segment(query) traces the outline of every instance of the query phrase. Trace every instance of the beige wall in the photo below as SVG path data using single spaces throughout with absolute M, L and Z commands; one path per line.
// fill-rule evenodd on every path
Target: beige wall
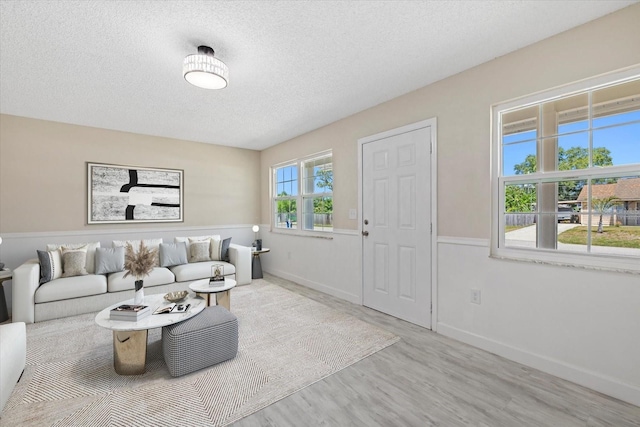
M 140 224 L 87 225 L 87 205 L 86 162 L 93 162 L 184 170 L 184 226 L 205 226 L 255 223 L 259 218 L 259 176 L 258 172 L 260 153 L 255 151 L 59 123 L 6 115 L 0 115 L 0 229 L 1 233 L 122 229 L 128 227 L 139 228 Z M 145 228 L 177 227 L 179 223 L 144 224 Z
M 274 164 L 292 158 L 331 148 L 334 152 L 335 199 L 334 204 L 335 228 L 358 229 L 357 221 L 348 219 L 348 209 L 357 207 L 357 139 L 429 118 L 437 117 L 438 137 L 438 235 L 457 237 L 489 238 L 490 232 L 490 105 L 640 63 L 640 5 L 635 5 L 615 13 L 420 89 L 263 151 L 262 156 L 262 223 L 270 223 L 270 203 L 268 195 L 269 167 Z

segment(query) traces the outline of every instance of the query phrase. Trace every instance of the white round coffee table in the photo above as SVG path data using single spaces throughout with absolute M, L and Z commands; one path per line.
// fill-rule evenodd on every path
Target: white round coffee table
M 210 295 L 214 293 L 216 300 L 216 304 L 224 307 L 230 311 L 230 290 L 237 285 L 235 279 L 225 278 L 223 284 L 210 284 L 210 279 L 203 279 L 192 282 L 189 287 L 192 291 L 196 292 L 196 295 L 203 297 L 206 301 L 207 306 L 211 304 Z
M 113 330 L 113 341 L 114 367 L 117 374 L 124 375 L 139 375 L 145 372 L 148 330 L 165 326 L 186 320 L 201 312 L 206 307 L 204 299 L 190 294 L 180 304 L 192 304 L 187 312 L 181 313 L 151 314 L 137 321 L 110 320 L 110 310 L 123 304 L 133 304 L 133 299 L 119 302 L 108 307 L 101 311 L 96 316 L 95 321 L 99 326 Z M 146 295 L 142 304 L 150 306 L 152 313 L 161 306 L 169 304 L 164 298 L 164 294 Z

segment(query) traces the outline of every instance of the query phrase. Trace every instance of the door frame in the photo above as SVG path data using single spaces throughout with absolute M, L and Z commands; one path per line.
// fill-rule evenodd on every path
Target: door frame
M 362 236 L 363 226 L 363 199 L 363 145 L 371 142 L 409 132 L 420 129 L 429 127 L 431 135 L 431 150 L 430 154 L 431 170 L 431 222 L 432 226 L 430 238 L 431 248 L 431 330 L 435 332 L 437 329 L 437 300 L 438 291 L 437 272 L 437 229 L 438 231 L 437 204 L 437 117 L 424 120 L 358 139 L 358 226 L 357 230 L 360 241 L 361 269 L 360 274 L 361 279 L 360 296 L 360 305 L 364 305 L 364 248 Z

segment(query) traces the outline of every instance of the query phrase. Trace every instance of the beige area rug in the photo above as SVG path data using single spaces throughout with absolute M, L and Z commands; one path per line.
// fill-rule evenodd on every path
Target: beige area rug
M 147 372 L 139 376 L 119 376 L 114 372 L 112 354 L 112 332 L 94 324 L 94 314 L 84 315 L 27 325 L 27 367 L 2 414 L 0 425 L 5 426 L 145 426 L 171 425 L 194 426 L 226 425 L 261 409 L 398 341 L 397 336 L 261 279 L 249 285 L 232 289 L 231 310 L 239 319 L 239 351 L 236 359 L 178 378 L 171 378 L 162 356 L 160 329 L 151 330 L 148 337 Z

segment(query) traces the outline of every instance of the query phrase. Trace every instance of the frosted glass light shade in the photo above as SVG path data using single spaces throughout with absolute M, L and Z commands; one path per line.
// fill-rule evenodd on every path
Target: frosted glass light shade
M 229 80 L 229 70 L 225 63 L 213 56 L 213 50 L 205 46 L 198 47 L 199 54 L 188 55 L 184 60 L 183 65 L 183 75 L 186 81 L 198 87 L 206 89 L 221 89 L 227 87 Z

